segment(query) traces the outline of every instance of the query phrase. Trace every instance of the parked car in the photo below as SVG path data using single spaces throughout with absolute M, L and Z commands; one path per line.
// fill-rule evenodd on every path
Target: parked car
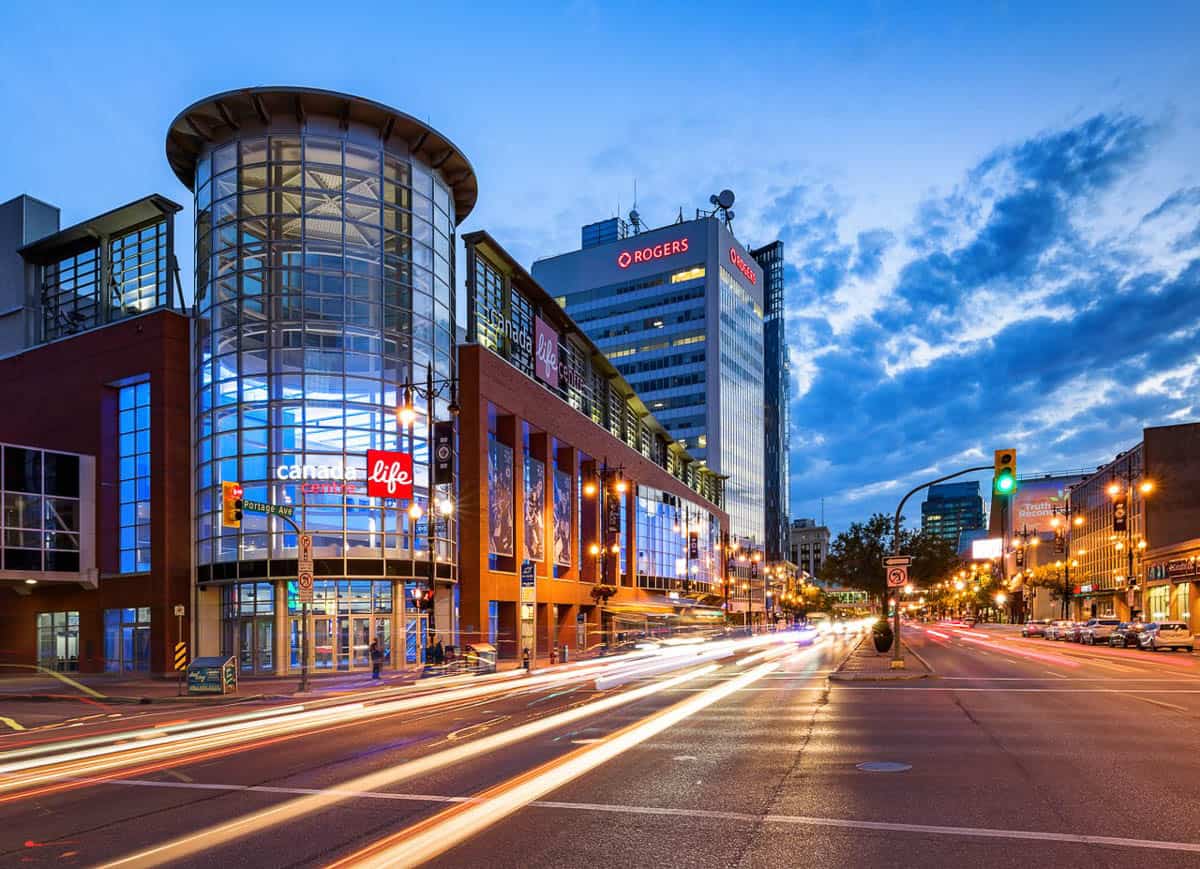
M 1026 637 L 1043 637 L 1046 629 L 1051 623 L 1049 619 L 1044 619 L 1040 620 L 1032 620 L 1023 625 L 1021 629 L 1021 636 Z
M 1094 645 L 1098 642 L 1107 643 L 1109 637 L 1114 630 L 1121 624 L 1120 620 L 1113 618 L 1093 618 L 1084 624 L 1080 632 L 1080 642 L 1089 645 Z
M 1068 620 L 1054 620 L 1044 629 L 1043 638 L 1047 640 L 1056 640 L 1064 638 L 1060 635 L 1074 624 Z
M 1184 649 L 1190 652 L 1194 650 L 1194 640 L 1189 628 L 1184 622 L 1151 622 L 1137 636 L 1139 647 L 1145 650 L 1154 651 L 1161 649 Z
M 1086 623 L 1082 622 L 1074 622 L 1066 631 L 1063 639 L 1072 642 L 1081 642 L 1083 629 Z
M 1124 648 L 1137 647 L 1138 643 L 1137 637 L 1144 627 L 1142 622 L 1122 622 L 1110 633 L 1108 641 L 1111 647 L 1120 647 Z

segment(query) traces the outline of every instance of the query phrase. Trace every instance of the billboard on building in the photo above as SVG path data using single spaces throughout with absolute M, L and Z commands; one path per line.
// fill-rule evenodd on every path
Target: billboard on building
M 489 446 L 488 493 L 489 517 L 489 552 L 496 555 L 512 557 L 514 553 L 513 476 L 513 449 L 491 438 Z
M 972 541 L 972 560 L 988 560 L 1001 558 L 1003 547 L 1001 538 L 987 538 L 989 539 L 976 540 Z
M 572 476 L 569 472 L 555 469 L 554 478 L 553 507 L 554 529 L 554 564 L 568 567 L 571 563 L 571 549 L 570 545 L 572 508 L 571 500 Z
M 535 373 L 538 378 L 554 389 L 558 389 L 559 383 L 559 358 L 558 333 L 545 321 L 536 315 L 534 319 L 535 331 Z
M 536 562 L 543 562 L 545 555 L 545 513 L 546 493 L 545 466 L 543 462 L 527 455 L 524 465 L 524 541 L 525 559 Z
M 1060 510 L 1065 506 L 1068 488 L 1085 478 L 1080 475 L 1073 475 L 1020 481 L 1016 492 L 1012 497 L 1012 509 L 1011 524 L 1008 530 L 1010 534 L 1017 534 L 1026 529 L 1030 532 L 1052 531 L 1051 521 L 1056 507 Z

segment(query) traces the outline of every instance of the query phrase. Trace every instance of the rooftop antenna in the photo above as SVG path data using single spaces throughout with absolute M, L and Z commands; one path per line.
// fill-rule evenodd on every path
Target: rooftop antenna
M 720 210 L 727 229 L 731 231 L 731 225 L 735 215 L 731 209 L 735 200 L 735 195 L 731 189 L 722 189 L 719 194 L 711 195 L 709 201 L 714 207 L 708 216 L 714 216 Z
M 634 191 L 633 206 L 628 216 L 629 222 L 633 228 L 634 235 L 640 234 L 642 223 L 637 207 L 637 180 L 635 177 L 634 182 Z

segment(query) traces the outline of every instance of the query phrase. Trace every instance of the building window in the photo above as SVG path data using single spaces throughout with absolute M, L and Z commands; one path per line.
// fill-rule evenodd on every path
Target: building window
M 147 672 L 150 668 L 150 642 L 151 612 L 149 607 L 110 609 L 104 610 L 104 641 L 105 669 L 109 672 Z
M 121 573 L 149 572 L 151 566 L 150 547 L 150 385 L 147 380 L 137 383 L 121 387 L 119 391 L 118 451 L 119 469 L 119 517 L 120 552 L 119 569 Z
M 40 666 L 57 671 L 69 670 L 74 671 L 78 669 L 78 649 L 79 611 L 37 613 L 38 662 Z
M 499 601 L 491 600 L 488 604 L 488 642 L 494 646 L 497 644 L 499 629 Z
M 3 474 L 0 478 L 0 528 L 3 544 L 3 568 L 12 571 L 78 572 L 80 568 L 79 555 L 80 492 L 79 487 L 80 461 L 79 456 L 10 446 L 3 448 Z

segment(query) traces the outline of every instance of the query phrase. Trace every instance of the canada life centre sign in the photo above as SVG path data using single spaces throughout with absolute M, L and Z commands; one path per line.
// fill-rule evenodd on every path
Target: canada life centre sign
M 352 494 L 361 492 L 360 486 L 365 485 L 367 497 L 406 500 L 413 499 L 413 462 L 411 454 L 395 451 L 367 450 L 366 473 L 340 463 L 324 465 L 298 464 L 279 465 L 275 469 L 275 479 L 282 481 L 296 481 L 301 483 L 301 491 L 307 494 Z

